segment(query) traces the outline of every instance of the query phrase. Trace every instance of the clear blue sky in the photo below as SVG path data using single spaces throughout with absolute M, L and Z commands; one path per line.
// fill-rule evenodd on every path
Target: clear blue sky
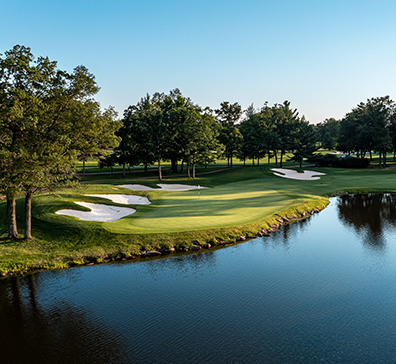
M 313 124 L 330 117 L 341 118 L 352 108 L 368 98 L 387 95 L 396 100 L 396 0 L 390 0 L 275 0 L 210 0 L 139 0 L 115 0 L 111 1 L 91 0 L 0 0 L 0 54 L 18 44 L 29 46 L 35 56 L 43 55 L 57 61 L 59 68 L 71 71 L 75 66 L 83 64 L 94 74 L 101 89 L 97 97 L 103 108 L 113 104 L 121 115 L 125 108 L 138 102 L 146 93 L 167 92 L 177 87 L 199 105 L 217 108 L 222 101 L 238 102 L 245 108 L 252 103 L 259 108 L 267 100 L 270 105 L 287 100 Z

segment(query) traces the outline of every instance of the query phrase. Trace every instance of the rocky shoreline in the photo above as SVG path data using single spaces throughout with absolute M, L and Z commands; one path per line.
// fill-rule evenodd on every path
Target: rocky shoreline
M 210 249 L 214 247 L 229 245 L 260 237 L 270 237 L 272 233 L 277 232 L 285 224 L 298 221 L 320 212 L 325 208 L 324 204 L 321 208 L 317 207 L 311 211 L 311 209 L 303 210 L 299 216 L 293 215 L 278 216 L 276 224 L 271 224 L 268 228 L 264 228 L 255 235 L 245 235 L 247 236 L 240 235 L 236 236 L 233 240 L 213 242 L 211 243 L 203 243 L 198 240 L 192 241 L 190 246 L 179 249 L 179 250 L 173 247 L 168 249 L 162 250 L 141 251 L 138 255 L 127 255 L 123 256 L 119 253 L 114 260 L 122 261 L 136 259 L 136 258 L 157 257 L 174 253 L 179 252 L 198 251 L 204 249 Z M 90 263 L 91 266 L 94 263 Z
M 263 228 L 254 235 L 238 235 L 234 238 L 226 241 L 216 241 L 212 238 L 209 242 L 203 243 L 198 240 L 191 241 L 188 245 L 180 248 L 171 247 L 171 248 L 160 250 L 144 250 L 139 253 L 134 255 L 118 253 L 116 256 L 110 256 L 88 260 L 83 260 L 79 262 L 69 262 L 69 267 L 92 266 L 97 264 L 110 263 L 115 263 L 130 260 L 161 257 L 175 253 L 181 254 L 184 253 L 203 250 L 230 245 L 253 239 L 260 237 L 270 237 L 272 233 L 277 232 L 285 224 L 297 221 L 302 220 L 323 210 L 326 206 L 322 206 L 311 209 L 304 210 L 297 215 L 275 215 L 276 223 L 270 225 L 266 228 Z M 1 273 L 0 277 L 4 277 L 29 274 L 42 271 L 44 270 L 39 268 L 37 269 L 31 269 L 20 272 Z

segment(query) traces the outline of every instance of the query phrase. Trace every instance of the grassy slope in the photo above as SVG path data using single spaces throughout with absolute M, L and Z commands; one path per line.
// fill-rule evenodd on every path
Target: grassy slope
M 277 213 L 305 203 L 310 203 L 313 207 L 323 204 L 323 197 L 341 190 L 358 191 L 396 191 L 396 169 L 378 170 L 351 170 L 316 168 L 314 169 L 328 174 L 317 181 L 298 181 L 276 177 L 264 167 L 247 167 L 229 170 L 215 174 L 201 176 L 195 180 L 184 178 L 173 179 L 163 182 L 198 184 L 213 188 L 201 191 L 198 198 L 197 191 L 179 192 L 170 192 L 144 191 L 137 193 L 127 190 L 116 191 L 112 187 L 117 181 L 108 182 L 104 184 L 85 184 L 77 188 L 38 195 L 33 198 L 33 234 L 35 238 L 28 242 L 21 240 L 10 242 L 6 240 L 5 202 L 0 203 L 0 271 L 20 270 L 29 267 L 62 267 L 70 261 L 124 253 L 137 252 L 142 248 L 151 249 L 179 245 L 188 245 L 193 239 L 208 240 L 214 237 L 221 239 L 235 238 L 238 233 L 255 233 Z M 75 201 L 99 202 L 116 205 L 107 200 L 83 196 L 84 193 L 117 193 L 141 194 L 153 201 L 151 206 L 136 206 L 137 213 L 113 223 L 83 222 L 71 217 L 55 215 L 55 211 L 64 208 L 83 209 L 72 202 Z M 18 226 L 23 231 L 23 199 L 17 200 Z M 155 186 L 158 181 L 150 179 L 146 181 L 131 181 Z

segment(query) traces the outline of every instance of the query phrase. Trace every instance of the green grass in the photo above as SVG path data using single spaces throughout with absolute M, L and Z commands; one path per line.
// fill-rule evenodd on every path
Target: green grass
M 205 242 L 212 240 L 234 240 L 237 235 L 242 234 L 246 235 L 255 234 L 264 227 L 274 222 L 277 214 L 295 214 L 305 209 L 326 205 L 327 196 L 345 192 L 396 192 L 396 169 L 389 168 L 384 170 L 378 168 L 361 170 L 320 168 L 310 168 L 327 174 L 319 180 L 311 181 L 300 181 L 276 177 L 265 166 L 230 169 L 217 173 L 198 176 L 195 180 L 183 177 L 165 179 L 162 183 L 175 183 L 198 184 L 212 188 L 200 190 L 200 195 L 195 191 L 178 192 L 113 190 L 115 184 L 141 183 L 154 187 L 159 181 L 155 179 L 111 181 L 103 183 L 90 183 L 82 184 L 77 187 L 53 192 L 43 192 L 34 196 L 32 202 L 33 239 L 29 241 L 20 240 L 10 241 L 6 239 L 7 228 L 5 211 L 6 205 L 5 201 L 0 202 L 0 272 L 15 272 L 29 269 L 48 268 L 60 268 L 89 261 L 103 261 L 114 258 L 118 254 L 137 254 L 143 249 L 165 249 L 173 246 L 180 247 L 191 245 L 194 240 Z M 118 193 L 137 194 L 148 197 L 153 204 L 145 206 L 141 205 L 134 206 L 136 213 L 118 221 L 110 223 L 92 222 L 84 222 L 72 217 L 56 215 L 55 211 L 65 208 L 85 210 L 72 202 L 77 201 L 95 202 L 116 205 L 109 200 L 84 196 L 89 193 Z M 18 229 L 23 235 L 23 197 L 17 200 Z

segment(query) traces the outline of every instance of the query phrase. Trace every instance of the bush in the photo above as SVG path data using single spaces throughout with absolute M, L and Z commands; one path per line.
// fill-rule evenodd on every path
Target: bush
M 371 162 L 366 158 L 357 158 L 350 156 L 343 156 L 339 158 L 333 154 L 328 154 L 318 158 L 315 162 L 318 166 L 323 167 L 327 167 L 350 168 L 367 168 Z
M 367 158 L 357 158 L 349 156 L 345 156 L 345 157 L 338 158 L 338 159 L 333 165 L 334 167 L 347 168 L 366 168 L 369 166 L 370 162 Z
M 327 155 L 322 155 L 316 156 L 315 161 L 314 159 L 315 164 L 321 167 L 333 167 L 335 162 L 336 164 L 338 160 L 338 158 L 336 155 L 332 154 L 325 154 Z

